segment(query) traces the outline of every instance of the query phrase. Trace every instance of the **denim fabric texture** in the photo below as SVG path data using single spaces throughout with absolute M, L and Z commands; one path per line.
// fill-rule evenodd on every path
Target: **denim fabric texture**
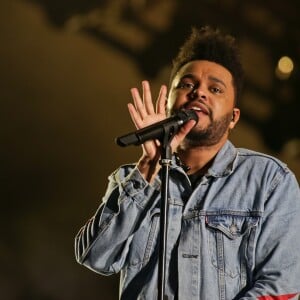
M 219 152 L 210 168 L 193 190 L 186 172 L 176 163 L 175 156 L 170 172 L 168 211 L 168 232 L 166 263 L 166 299 L 193 300 L 205 300 L 258 299 L 262 296 L 296 294 L 300 292 L 300 197 L 299 186 L 294 175 L 282 162 L 270 156 L 245 149 L 236 148 L 228 141 Z M 120 299 L 127 300 L 157 299 L 157 286 L 160 204 L 160 179 L 158 175 L 152 186 L 145 181 L 134 164 L 122 166 L 109 177 L 109 184 L 101 205 L 94 215 L 81 229 L 75 239 L 75 254 L 78 262 L 98 273 L 108 275 L 120 272 Z

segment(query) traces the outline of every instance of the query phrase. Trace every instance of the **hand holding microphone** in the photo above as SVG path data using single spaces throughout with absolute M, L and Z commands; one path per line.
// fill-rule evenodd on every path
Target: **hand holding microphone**
M 181 110 L 167 119 L 166 110 L 167 87 L 162 84 L 156 103 L 156 108 L 154 108 L 149 83 L 148 81 L 143 81 L 142 86 L 143 93 L 142 98 L 137 88 L 132 88 L 131 91 L 133 102 L 128 104 L 128 109 L 133 122 L 138 130 L 116 138 L 116 143 L 120 146 L 138 145 L 143 144 L 143 148 L 146 147 L 149 149 L 144 149 L 152 158 L 154 153 L 159 145 L 156 140 L 161 140 L 167 130 L 173 135 L 177 134 L 174 141 L 171 145 L 174 150 L 185 136 L 196 123 L 189 124 L 185 124 L 190 120 L 198 121 L 198 116 L 193 110 Z
M 174 151 L 194 125 L 198 118 L 196 112 L 189 110 L 181 111 L 167 119 L 166 110 L 167 87 L 162 84 L 156 103 L 156 108 L 154 108 L 149 83 L 148 81 L 142 81 L 142 88 L 143 92 L 141 96 L 137 88 L 132 88 L 131 91 L 133 102 L 128 104 L 128 108 L 131 118 L 137 129 L 137 131 L 127 134 L 116 139 L 117 144 L 121 146 L 136 145 L 142 144 L 143 153 L 137 164 L 139 171 L 146 180 L 151 183 L 158 171 L 160 167 L 158 163 L 161 155 L 161 143 L 157 140 L 161 139 L 167 126 L 172 130 L 173 137 L 171 143 L 171 148 Z M 191 123 L 190 120 L 196 120 Z
M 154 140 L 156 139 L 161 140 L 165 134 L 171 134 L 173 135 L 177 133 L 182 125 L 191 120 L 198 121 L 198 117 L 194 110 L 182 110 L 166 119 L 153 124 L 146 127 L 138 130 L 119 137 L 115 140 L 118 145 L 123 147 L 131 145 L 139 145 L 149 140 Z

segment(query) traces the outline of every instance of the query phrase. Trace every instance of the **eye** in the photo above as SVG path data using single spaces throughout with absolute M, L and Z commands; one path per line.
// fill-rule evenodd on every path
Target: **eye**
M 210 91 L 215 94 L 219 94 L 223 93 L 223 91 L 220 87 L 214 86 L 210 88 Z
M 177 86 L 178 89 L 184 89 L 193 90 L 195 88 L 195 84 L 194 84 L 191 82 L 179 82 L 179 84 Z

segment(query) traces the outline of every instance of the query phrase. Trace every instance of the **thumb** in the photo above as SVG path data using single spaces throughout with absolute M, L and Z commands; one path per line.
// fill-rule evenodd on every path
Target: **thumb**
M 171 143 L 171 145 L 172 149 L 176 149 L 181 142 L 182 142 L 185 137 L 191 130 L 196 124 L 197 122 L 194 120 L 190 120 L 183 125 L 178 132 L 174 137 Z

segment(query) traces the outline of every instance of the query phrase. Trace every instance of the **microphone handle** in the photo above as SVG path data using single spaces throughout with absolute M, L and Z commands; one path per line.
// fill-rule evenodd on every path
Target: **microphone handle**
M 148 140 L 155 139 L 160 139 L 164 137 L 165 133 L 172 134 L 176 133 L 181 125 L 188 121 L 192 119 L 198 121 L 198 116 L 194 111 L 190 110 L 180 110 L 179 113 L 172 116 L 159 122 L 155 123 L 144 128 L 138 130 L 116 138 L 116 142 L 119 146 L 124 147 L 130 145 L 139 145 L 143 143 Z

